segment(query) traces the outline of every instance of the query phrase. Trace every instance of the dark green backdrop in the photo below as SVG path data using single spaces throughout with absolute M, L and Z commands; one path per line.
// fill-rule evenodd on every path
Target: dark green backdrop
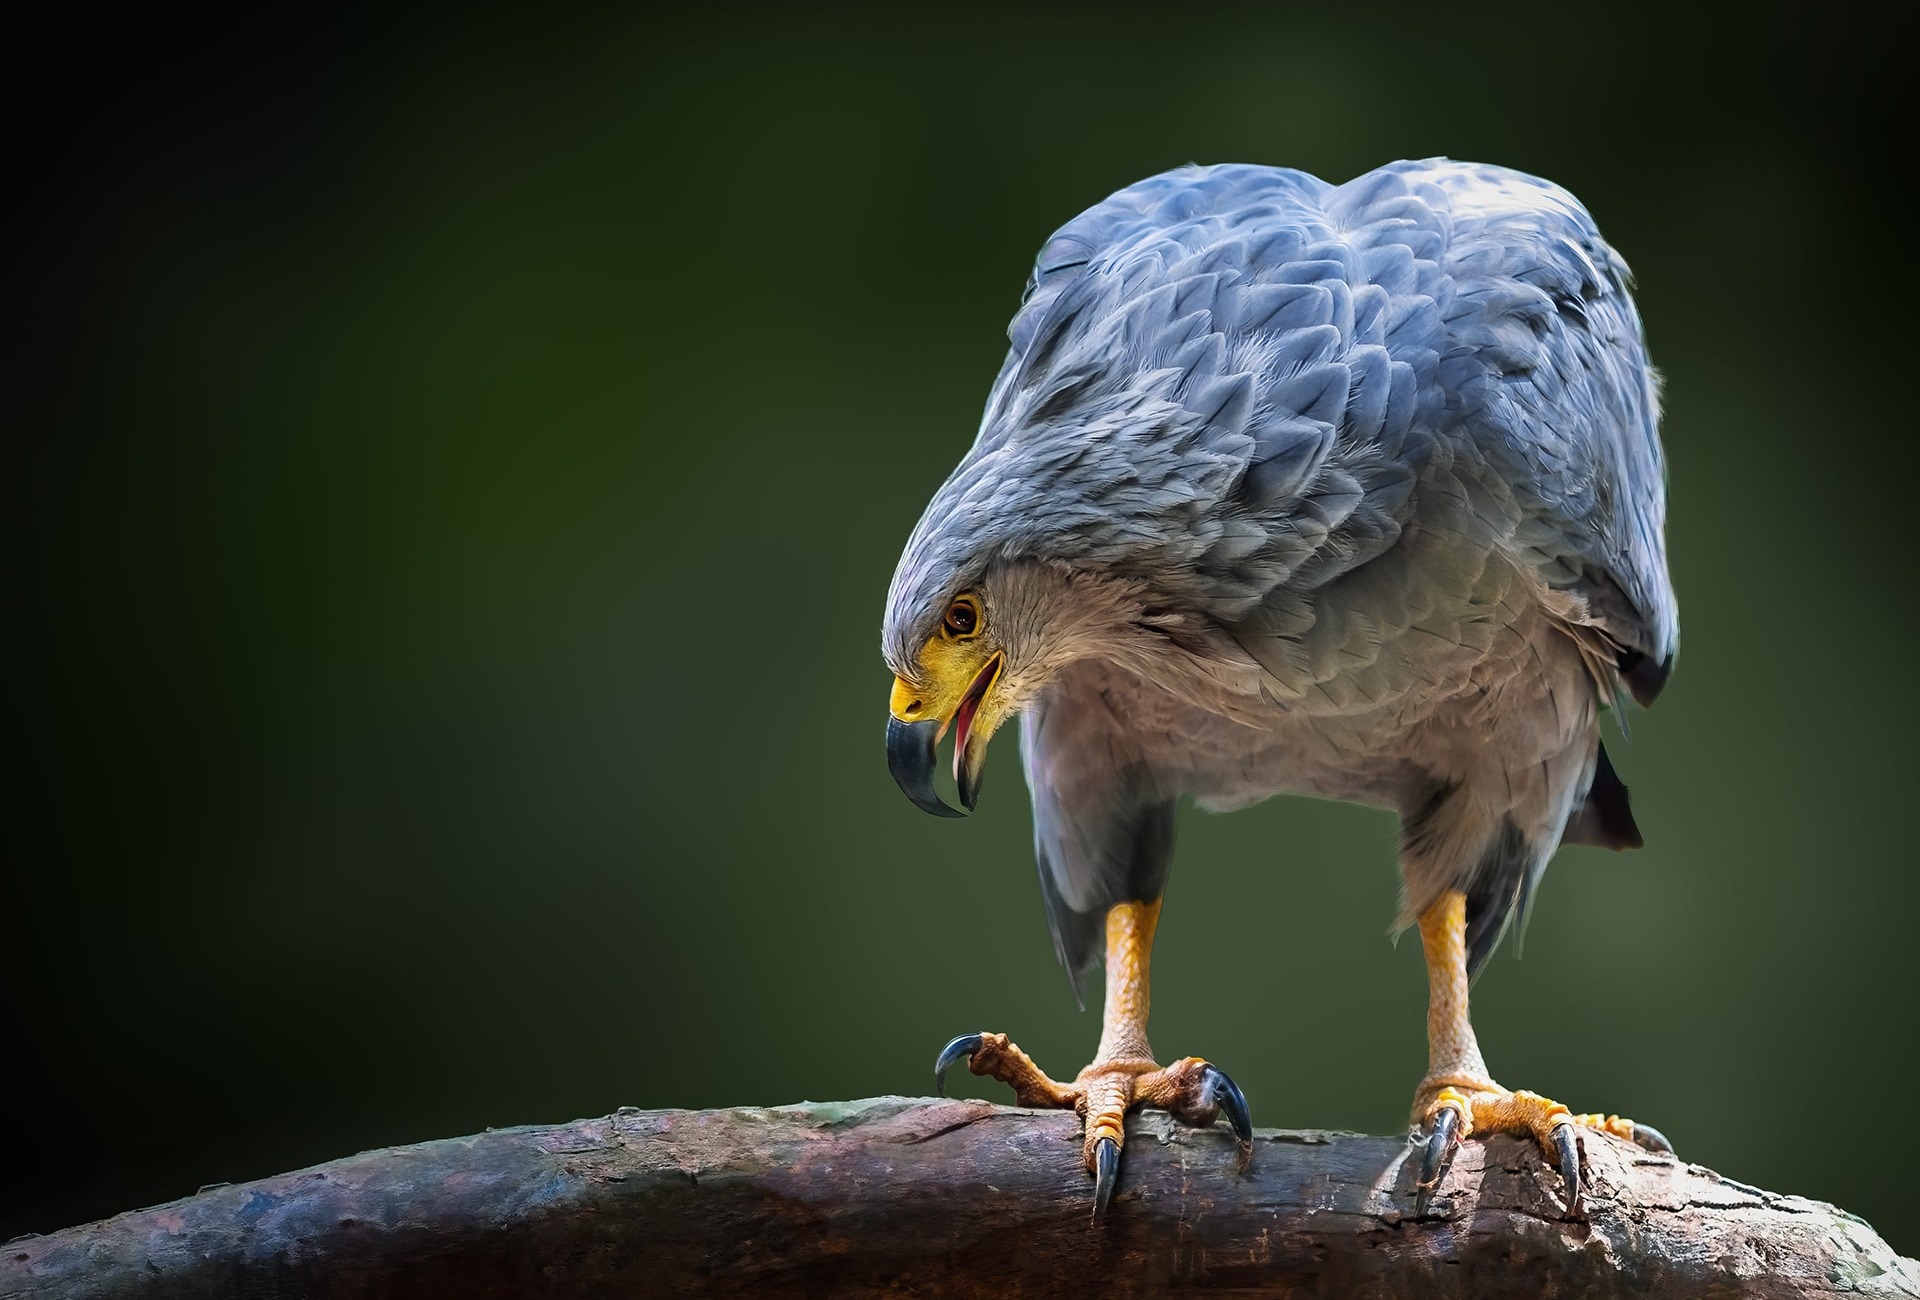
M 1546 878 L 1522 962 L 1503 951 L 1476 987 L 1476 1022 L 1500 1079 L 1660 1124 L 1687 1156 L 1759 1185 L 1835 1200 L 1920 1252 L 1910 1153 L 1917 984 L 1912 784 L 1915 473 L 1905 331 L 1910 237 L 1876 178 L 1896 42 L 1829 14 L 1817 30 L 1756 14 L 1737 32 L 1646 16 L 1370 8 L 1344 21 L 1261 7 L 901 15 L 875 23 L 709 11 L 686 18 L 312 20 L 262 29 L 179 19 L 17 51 L 57 86 L 12 114 L 18 137 L 8 508 L 11 784 L 8 801 L 0 1235 L 44 1229 L 385 1144 L 638 1107 L 756 1104 L 928 1090 L 932 1054 L 955 1031 L 999 1027 L 1068 1075 L 1093 1049 L 1098 1010 L 1077 1011 L 1046 940 L 1012 735 L 997 746 L 979 816 L 953 825 L 917 814 L 886 777 L 878 619 L 898 545 L 971 436 L 1031 255 L 1052 228 L 1121 184 L 1186 160 L 1288 162 L 1340 180 L 1390 158 L 1445 153 L 1530 168 L 1572 187 L 1631 261 L 1667 396 L 1673 559 L 1685 634 L 1677 679 L 1616 752 L 1650 845 L 1634 855 L 1568 850 Z M 1354 808 L 1281 800 L 1226 818 L 1187 813 L 1156 964 L 1154 1043 L 1229 1068 L 1263 1124 L 1397 1130 L 1425 1061 L 1419 945 L 1385 938 L 1395 899 L 1392 820 Z

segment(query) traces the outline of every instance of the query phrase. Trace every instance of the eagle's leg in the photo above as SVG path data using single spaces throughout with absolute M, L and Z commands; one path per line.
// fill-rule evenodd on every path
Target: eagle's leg
M 1009 1083 L 1020 1105 L 1077 1109 L 1085 1124 L 1084 1160 L 1095 1179 L 1095 1214 L 1103 1212 L 1115 1187 L 1126 1112 L 1142 1104 L 1163 1108 L 1183 1122 L 1206 1127 L 1224 1112 L 1246 1152 L 1251 1150 L 1251 1122 L 1244 1096 L 1225 1074 L 1201 1058 L 1189 1057 L 1163 1068 L 1154 1059 L 1145 1031 L 1150 999 L 1150 954 L 1161 903 L 1122 902 L 1107 914 L 1106 997 L 1101 1041 L 1094 1061 L 1068 1085 L 1052 1080 L 1002 1034 L 965 1035 L 950 1042 L 936 1063 L 936 1083 L 941 1083 L 945 1069 L 966 1055 L 970 1071 Z
M 1085 1123 L 1084 1160 L 1096 1179 L 1095 1210 L 1103 1211 L 1116 1181 L 1126 1113 L 1140 1104 L 1163 1108 L 1180 1120 L 1198 1126 L 1210 1125 L 1224 1109 L 1243 1145 L 1251 1141 L 1250 1121 L 1243 1095 L 1225 1074 L 1201 1058 L 1189 1057 L 1162 1069 L 1155 1059 L 1146 1032 L 1150 1001 L 1150 960 L 1161 902 L 1124 902 L 1109 909 L 1106 919 L 1106 966 L 1102 1037 L 1094 1061 L 1075 1078 L 1081 1094 L 1077 1105 Z
M 1530 1133 L 1566 1181 L 1568 1214 L 1578 1213 L 1581 1196 L 1580 1131 L 1587 1128 L 1602 1130 L 1655 1151 L 1672 1152 L 1671 1144 L 1656 1130 L 1616 1115 L 1572 1114 L 1566 1106 L 1538 1094 L 1502 1089 L 1487 1073 L 1469 1018 L 1465 894 L 1449 890 L 1418 918 L 1430 984 L 1428 1021 L 1429 1071 L 1416 1092 L 1412 1117 L 1425 1138 L 1417 1186 L 1416 1214 L 1424 1214 L 1428 1199 L 1443 1177 L 1459 1140 L 1476 1132 Z

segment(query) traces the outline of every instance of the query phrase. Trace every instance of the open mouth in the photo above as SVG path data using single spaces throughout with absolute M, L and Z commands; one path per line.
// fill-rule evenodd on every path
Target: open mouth
M 943 720 L 933 716 L 910 722 L 890 710 L 886 734 L 889 770 L 902 791 L 920 809 L 936 816 L 957 817 L 964 814 L 946 804 L 935 790 L 933 779 L 938 760 L 938 746 L 950 728 L 955 732 L 953 771 L 963 806 L 970 811 L 976 803 L 988 736 L 975 734 L 974 725 L 985 697 L 1004 670 L 1004 659 L 997 653 L 972 680 L 954 711 Z
M 996 654 L 974 679 L 962 699 L 954 716 L 955 741 L 953 757 L 953 768 L 956 782 L 964 789 L 970 784 L 965 774 L 967 767 L 965 758 L 972 723 L 980 704 L 997 679 L 1004 665 L 1003 656 Z

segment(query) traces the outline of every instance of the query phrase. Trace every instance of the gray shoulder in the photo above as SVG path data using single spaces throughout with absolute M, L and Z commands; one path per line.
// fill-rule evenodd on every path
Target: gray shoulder
M 1329 184 L 1299 170 L 1239 164 L 1181 167 L 1145 179 L 1116 192 L 1055 231 L 1037 253 L 1017 311 L 1008 326 L 1010 351 L 988 402 L 982 433 L 1009 427 L 1022 414 L 1011 408 L 1011 381 L 1019 378 L 1028 390 L 1062 368 L 1062 350 L 1096 315 L 1126 305 L 1136 327 L 1125 336 L 1135 343 L 1147 342 L 1145 327 L 1180 297 L 1188 312 L 1209 307 L 1199 297 L 1215 285 L 1210 277 L 1259 256 L 1283 257 L 1299 248 L 1297 241 L 1273 249 L 1270 236 L 1281 227 L 1299 227 L 1316 219 Z M 1152 296 L 1153 291 L 1184 283 L 1186 293 Z M 1233 231 L 1255 236 L 1254 247 L 1232 237 Z M 1084 355 L 1069 364 L 1085 370 Z
M 1144 248 L 1161 253 L 1163 266 L 1168 252 L 1188 252 L 1233 228 L 1252 228 L 1316 214 L 1329 185 L 1306 173 L 1290 169 L 1233 164 L 1207 167 L 1187 166 L 1154 176 L 1120 190 L 1055 231 L 1038 253 L 1023 296 L 1023 307 L 1011 323 L 1008 334 L 1016 352 L 1024 350 L 1036 325 L 1047 315 L 1048 305 L 1074 276 L 1091 267 L 1110 267 Z
M 1411 362 L 1432 369 L 1440 325 L 1435 304 L 1446 228 L 1436 212 L 1374 192 L 1364 228 L 1334 204 L 1343 189 L 1289 169 L 1235 165 L 1179 169 L 1123 190 L 1061 228 L 1043 247 L 1009 336 L 1012 347 L 988 405 L 975 455 L 1011 448 L 1023 470 L 1071 460 L 1077 491 L 1115 491 L 1172 513 L 1163 572 L 1185 579 L 1186 594 L 1227 619 L 1254 608 L 1278 582 L 1326 582 L 1393 542 L 1412 482 L 1405 441 L 1436 403 Z
M 1549 587 L 1581 597 L 1586 619 L 1620 645 L 1628 684 L 1645 703 L 1658 691 L 1678 642 L 1677 607 L 1669 579 L 1665 543 L 1666 465 L 1659 435 L 1659 379 L 1651 364 L 1626 262 L 1604 239 L 1586 209 L 1567 191 L 1549 182 L 1504 169 L 1452 163 L 1433 165 L 1427 177 L 1447 195 L 1454 230 L 1447 259 L 1453 298 L 1446 319 L 1449 353 L 1436 372 L 1450 426 L 1471 439 L 1512 486 L 1519 515 L 1510 547 Z

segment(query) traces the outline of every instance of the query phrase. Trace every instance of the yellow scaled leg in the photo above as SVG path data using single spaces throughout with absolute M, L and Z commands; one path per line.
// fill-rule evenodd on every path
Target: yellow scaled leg
M 1095 1215 L 1104 1212 L 1116 1183 L 1126 1113 L 1143 1104 L 1164 1109 L 1183 1122 L 1205 1127 L 1224 1112 L 1246 1153 L 1251 1151 L 1251 1125 L 1245 1098 L 1229 1077 L 1201 1058 L 1189 1057 L 1163 1069 L 1155 1061 L 1145 1033 L 1150 997 L 1150 958 L 1160 903 L 1127 902 L 1112 907 L 1107 916 L 1106 996 L 1102 1037 L 1095 1059 L 1070 1084 L 1052 1080 L 1003 1033 L 965 1034 L 949 1042 L 936 1061 L 936 1084 L 944 1094 L 944 1074 L 950 1066 L 965 1057 L 973 1074 L 991 1076 L 1013 1087 L 1019 1105 L 1043 1108 L 1074 1108 L 1085 1124 L 1084 1161 L 1095 1177 Z
M 1671 1153 L 1671 1144 L 1656 1130 L 1616 1115 L 1576 1114 L 1560 1103 L 1531 1092 L 1506 1090 L 1490 1078 L 1469 1020 L 1465 895 L 1451 890 L 1419 917 L 1419 924 L 1430 983 L 1428 1022 L 1429 1070 L 1414 1096 L 1413 1119 L 1426 1138 L 1417 1185 L 1416 1214 L 1424 1213 L 1428 1199 L 1443 1177 L 1458 1141 L 1475 1133 L 1523 1133 L 1531 1135 L 1565 1179 L 1569 1215 L 1578 1211 L 1581 1198 L 1580 1133 L 1595 1129 L 1652 1150 Z

